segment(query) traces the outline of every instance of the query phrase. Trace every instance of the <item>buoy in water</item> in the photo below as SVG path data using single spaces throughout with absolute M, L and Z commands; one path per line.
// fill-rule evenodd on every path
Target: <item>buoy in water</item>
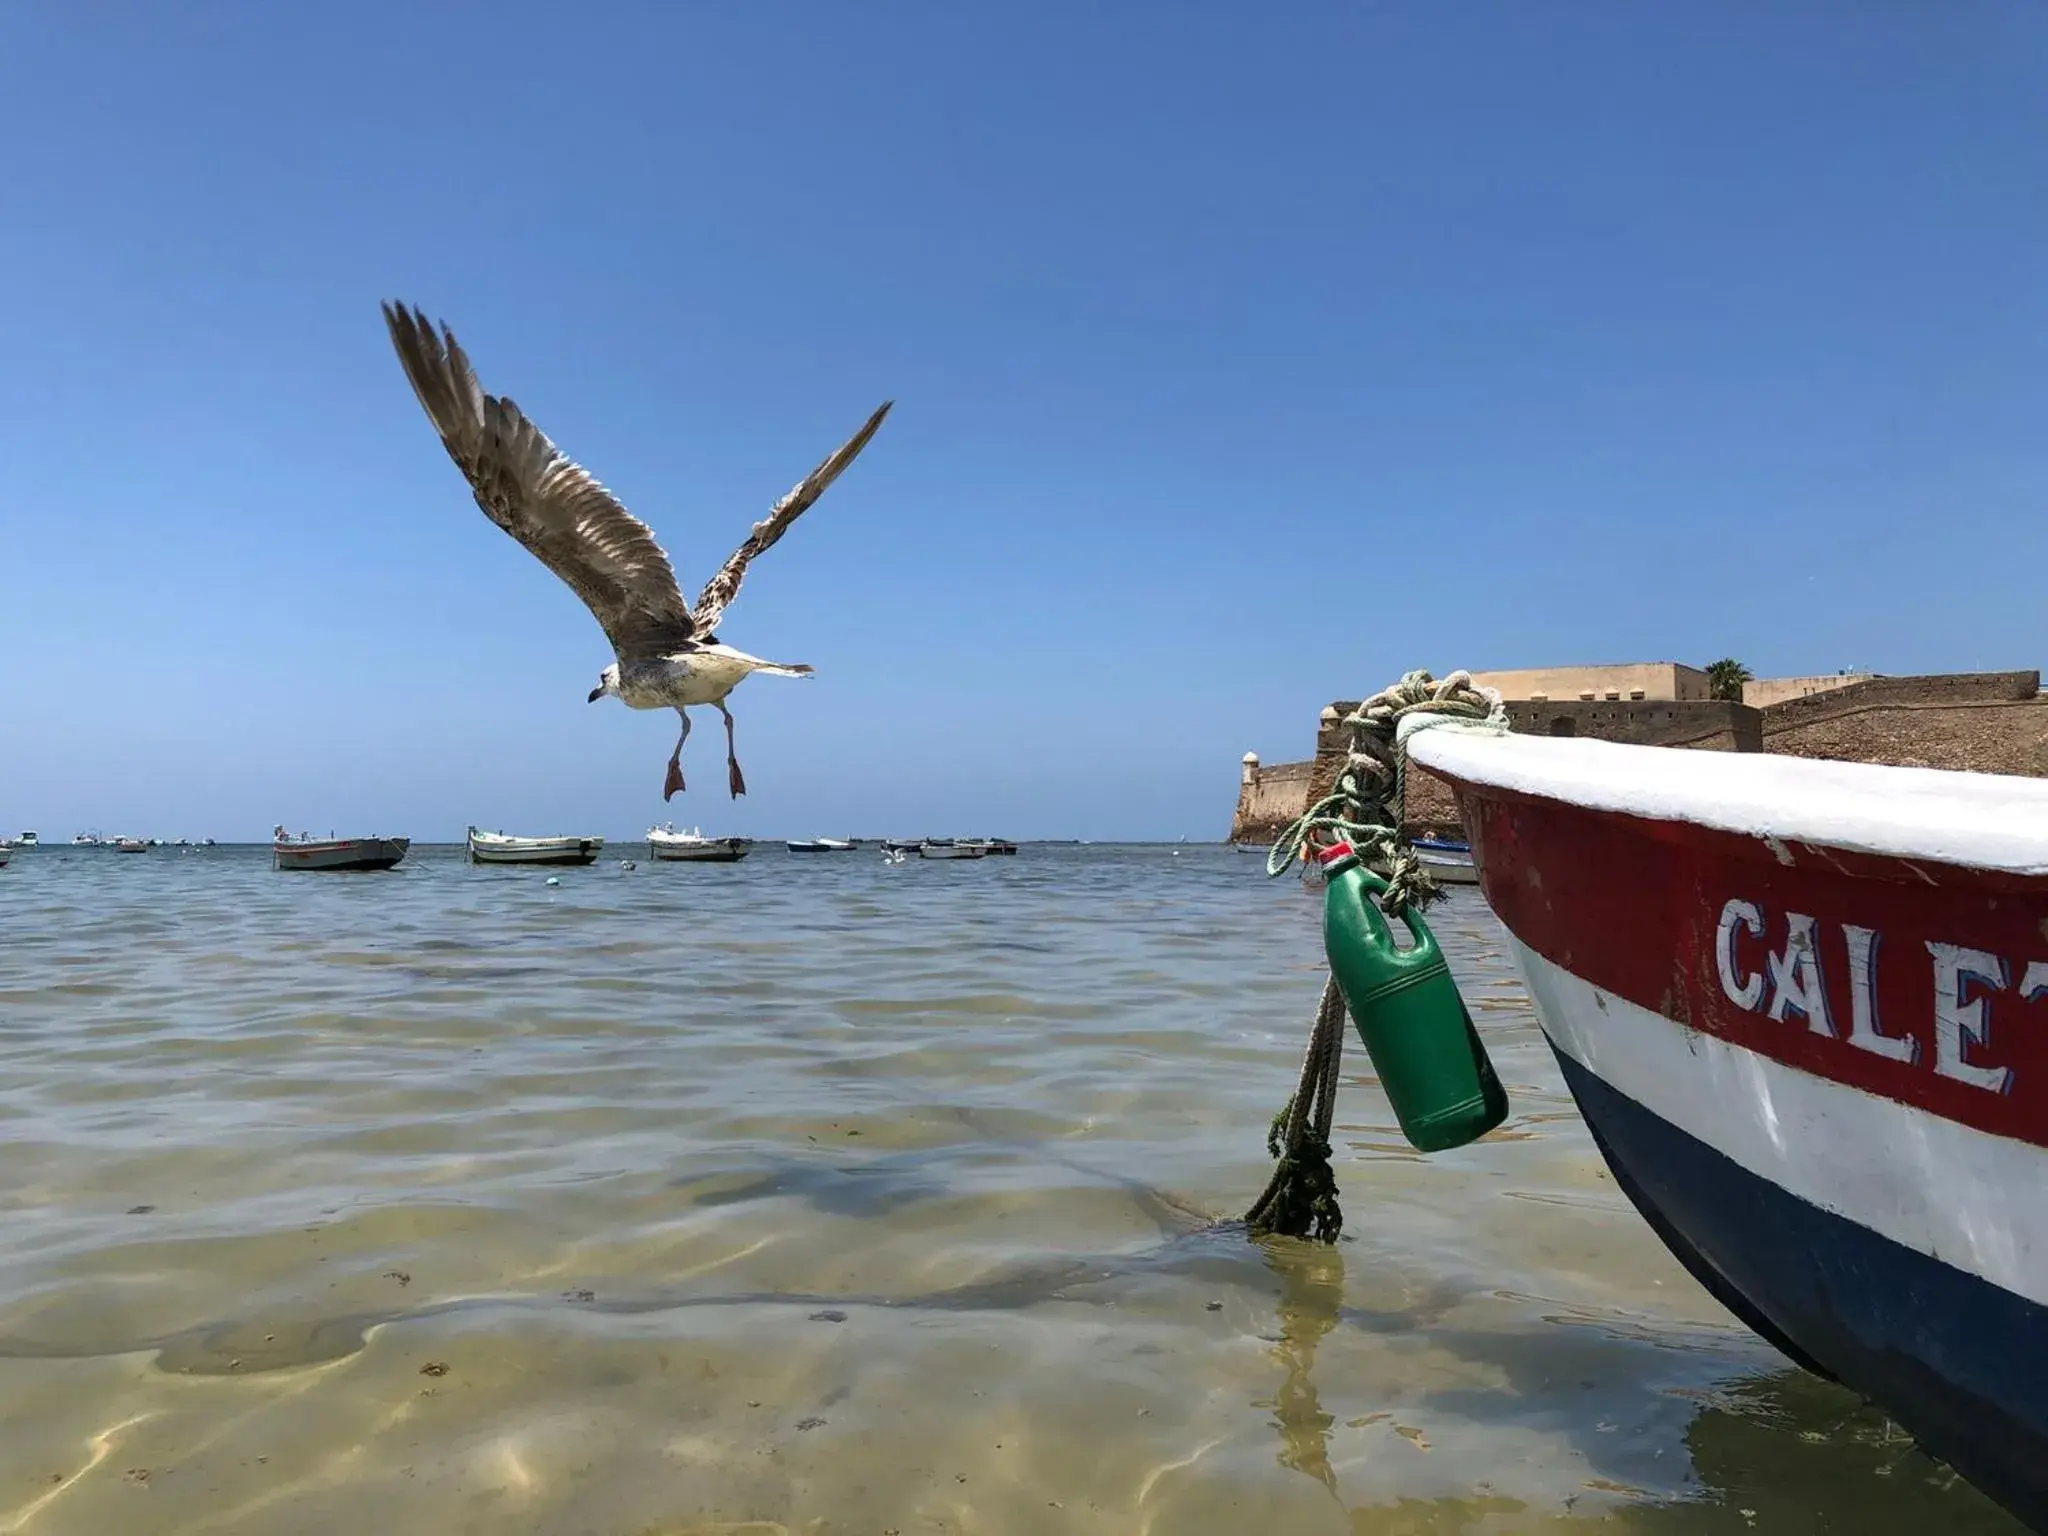
M 1325 894 L 1324 935 L 1327 957 L 1350 1014 L 1406 1136 L 1419 1151 L 1431 1152 L 1465 1145 L 1503 1123 L 1508 1101 L 1433 934 L 1412 907 L 1399 914 L 1414 941 L 1408 949 L 1398 949 L 1376 899 L 1388 889 L 1385 881 L 1366 869 L 1348 845 L 1339 844 L 1324 854 Z
M 546 879 L 545 884 L 551 887 L 561 885 L 560 877 L 556 876 L 551 876 Z

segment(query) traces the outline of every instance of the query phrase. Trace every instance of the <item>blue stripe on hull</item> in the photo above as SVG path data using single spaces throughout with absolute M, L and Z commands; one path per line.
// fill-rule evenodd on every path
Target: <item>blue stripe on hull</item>
M 1922 1444 L 2035 1529 L 2048 1531 L 2048 1309 L 1793 1196 L 1673 1126 L 1558 1051 L 1563 1074 L 1624 1191 L 1696 1276 L 1747 1323 L 1810 1369 L 1815 1365 L 1881 1406 Z

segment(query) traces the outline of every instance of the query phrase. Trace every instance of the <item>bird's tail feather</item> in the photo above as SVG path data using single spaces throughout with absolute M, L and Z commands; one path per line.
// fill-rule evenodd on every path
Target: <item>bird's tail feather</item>
M 808 664 L 793 664 L 763 663 L 755 670 L 763 674 L 779 676 L 804 677 L 813 675 L 816 669 Z

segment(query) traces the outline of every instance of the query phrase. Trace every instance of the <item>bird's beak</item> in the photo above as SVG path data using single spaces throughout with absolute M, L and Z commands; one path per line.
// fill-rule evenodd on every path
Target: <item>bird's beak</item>
M 601 686 L 592 690 L 588 695 L 587 702 L 595 702 L 602 697 L 605 691 Z

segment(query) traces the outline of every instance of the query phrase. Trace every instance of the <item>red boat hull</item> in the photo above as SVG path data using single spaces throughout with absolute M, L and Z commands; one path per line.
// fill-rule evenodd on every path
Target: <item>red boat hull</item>
M 1486 899 L 1511 934 L 1543 1026 L 1574 1096 L 1621 1186 L 1674 1253 L 1731 1310 L 1800 1363 L 1867 1395 L 1938 1455 L 2031 1525 L 2048 1530 L 2048 876 L 1734 831 L 1671 816 L 1640 815 L 1459 775 L 1430 760 L 1456 789 Z

